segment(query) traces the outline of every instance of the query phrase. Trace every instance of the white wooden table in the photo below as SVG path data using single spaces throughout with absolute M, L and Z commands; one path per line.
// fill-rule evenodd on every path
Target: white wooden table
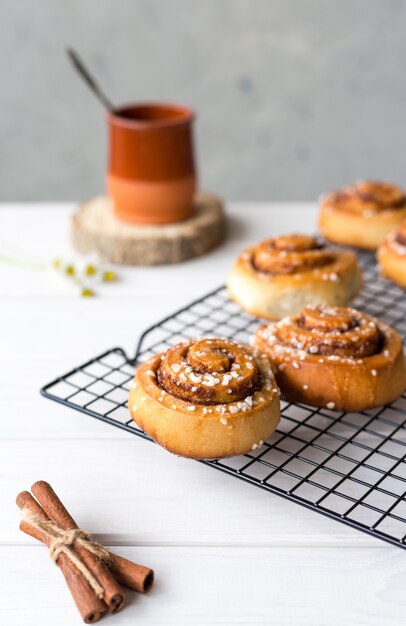
M 131 353 L 144 327 L 223 282 L 232 259 L 244 246 L 273 233 L 316 230 L 314 205 L 268 205 L 230 204 L 230 233 L 226 245 L 202 258 L 174 267 L 141 269 L 119 269 L 120 283 L 103 287 L 99 298 L 83 299 L 55 274 L 18 268 L 0 263 L 1 332 L 0 457 L 0 625 L 79 625 L 81 621 L 60 573 L 50 562 L 46 550 L 18 531 L 19 515 L 14 496 L 40 478 L 50 481 L 80 524 L 118 552 L 156 569 L 156 585 L 148 596 L 129 593 L 128 607 L 117 616 L 104 618 L 106 623 L 156 625 L 252 624 L 256 626 L 365 624 L 380 626 L 405 624 L 406 608 L 406 553 L 196 462 L 176 458 L 157 447 L 127 433 L 39 397 L 39 387 L 57 375 L 112 346 L 120 345 Z M 75 205 L 3 205 L 0 211 L 0 254 L 22 250 L 28 256 L 48 261 L 55 257 L 75 258 L 69 247 L 67 233 L 69 216 Z

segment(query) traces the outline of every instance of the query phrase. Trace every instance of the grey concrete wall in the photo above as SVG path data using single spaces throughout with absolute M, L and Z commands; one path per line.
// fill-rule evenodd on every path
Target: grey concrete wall
M 406 185 L 406 0 L 0 0 L 0 200 L 58 200 L 83 199 L 104 189 L 105 139 L 104 113 L 75 76 L 64 55 L 64 46 L 73 45 L 80 51 L 116 103 L 153 99 L 181 101 L 195 107 L 198 112 L 196 135 L 202 185 L 231 199 L 280 200 L 313 200 L 319 192 L 361 177 L 387 178 Z

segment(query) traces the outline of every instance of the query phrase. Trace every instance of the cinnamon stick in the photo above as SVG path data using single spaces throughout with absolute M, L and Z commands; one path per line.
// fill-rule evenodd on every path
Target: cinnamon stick
M 116 554 L 109 552 L 111 558 L 110 565 L 111 572 L 115 577 L 117 581 L 126 586 L 142 593 L 148 592 L 154 582 L 154 573 L 152 569 L 132 562 Z M 46 481 L 37 481 L 31 488 L 32 492 L 37 498 L 45 512 L 63 530 L 79 528 L 75 521 L 52 488 Z M 96 572 L 90 567 L 82 553 L 78 551 L 88 567 L 101 582 Z M 81 549 L 84 553 L 89 554 L 87 550 Z
M 116 578 L 120 583 L 141 593 L 147 593 L 151 588 L 154 581 L 154 571 L 150 568 L 141 565 L 130 561 L 123 557 L 111 552 L 109 552 L 111 558 L 110 563 L 110 568 Z
M 109 569 L 96 555 L 91 553 L 84 546 L 76 545 L 75 549 L 79 556 L 98 581 L 104 590 L 104 594 L 103 598 L 108 607 L 110 612 L 114 613 L 120 610 L 123 606 L 125 597 L 121 588 L 113 574 Z M 44 481 L 38 481 L 30 488 L 47 515 L 52 520 L 63 530 L 77 529 L 78 527 L 76 523 L 62 503 L 50 485 Z
M 62 551 L 58 556 L 56 563 L 61 570 L 78 609 L 85 623 L 92 624 L 98 621 L 106 610 L 106 606 L 103 601 L 96 597 L 95 593 L 88 583 L 65 554 Z M 27 509 L 44 520 L 49 520 L 41 507 L 35 500 L 29 492 L 23 491 L 17 496 L 16 500 L 17 506 L 21 509 Z M 31 536 L 49 546 L 49 537 L 23 520 L 20 522 L 20 529 Z

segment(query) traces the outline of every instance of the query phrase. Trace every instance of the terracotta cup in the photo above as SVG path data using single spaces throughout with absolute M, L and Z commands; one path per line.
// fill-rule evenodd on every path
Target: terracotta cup
M 194 160 L 192 126 L 194 115 L 190 109 L 177 105 L 157 103 L 131 105 L 117 109 L 108 115 L 109 139 L 109 157 L 107 179 L 108 192 L 113 200 L 115 213 L 120 218 L 129 222 L 148 224 L 156 224 L 174 222 L 186 219 L 193 213 L 193 198 L 196 187 L 196 177 Z

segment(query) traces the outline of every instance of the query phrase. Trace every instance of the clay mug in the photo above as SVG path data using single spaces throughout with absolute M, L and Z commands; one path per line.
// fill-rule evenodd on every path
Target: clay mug
M 193 147 L 192 127 L 194 116 L 193 111 L 183 106 L 159 103 L 148 103 L 132 105 L 115 109 L 108 114 L 109 142 L 107 184 L 108 192 L 113 201 L 114 211 L 117 217 L 128 222 L 147 224 L 161 224 L 184 220 L 193 214 L 193 197 L 196 190 L 196 177 Z

